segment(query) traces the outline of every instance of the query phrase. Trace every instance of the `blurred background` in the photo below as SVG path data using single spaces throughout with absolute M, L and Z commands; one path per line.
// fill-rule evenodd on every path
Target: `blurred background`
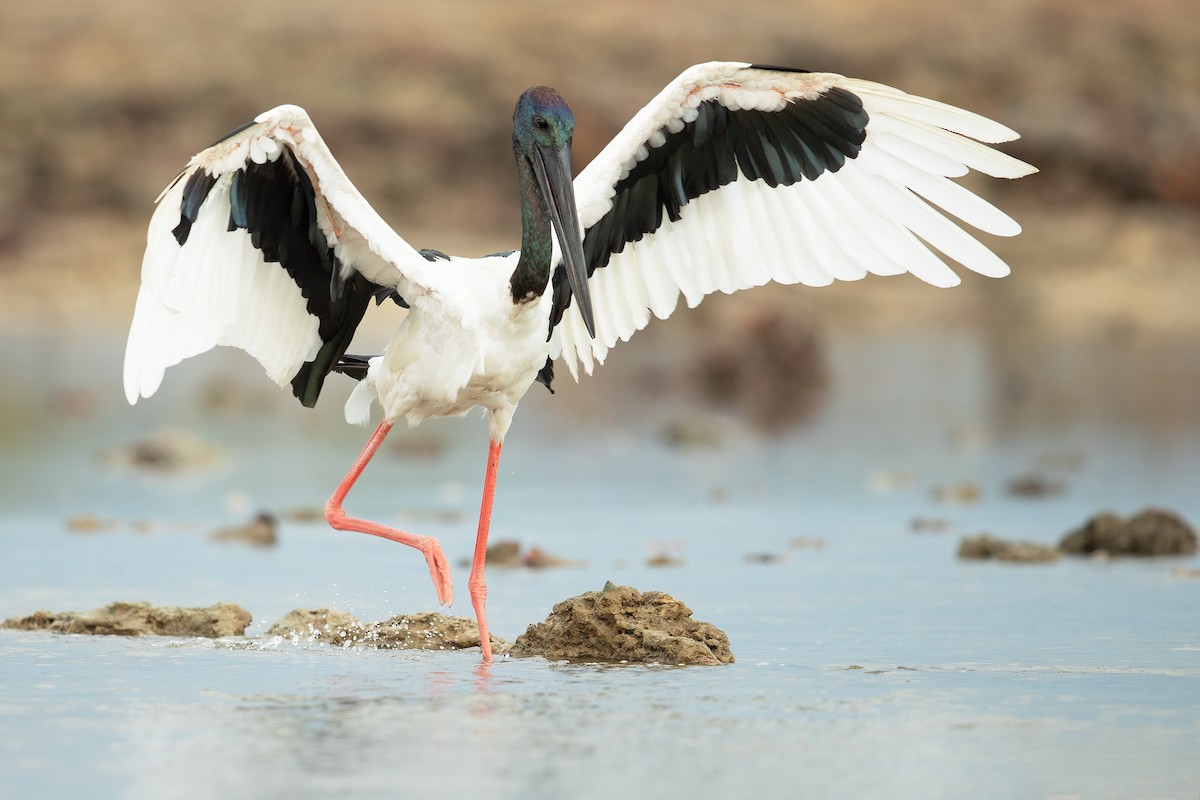
M 710 59 L 736 59 L 839 72 L 886 83 L 995 117 L 1023 134 L 1005 150 L 1041 168 L 1031 179 L 970 183 L 1025 225 L 1022 237 L 987 241 L 1015 270 L 1002 282 L 965 274 L 963 287 L 939 292 L 907 276 L 811 289 L 777 287 L 708 300 L 697 310 L 658 324 L 612 354 L 611 365 L 581 393 L 565 388 L 582 415 L 604 408 L 605 392 L 675 387 L 704 403 L 729 407 L 771 427 L 802 418 L 814 407 L 828 372 L 825 341 L 842 334 L 890 338 L 912 332 L 944 340 L 967 332 L 981 338 L 994 390 L 1005 399 L 998 423 L 1085 413 L 1095 399 L 1117 420 L 1162 428 L 1191 423 L 1200 398 L 1200 313 L 1200 26 L 1184 23 L 1195 10 L 1188 0 L 1070 3 L 1027 0 L 927 5 L 864 0 L 834 4 L 768 0 L 734 6 L 716 2 L 504 3 L 319 2 L 170 4 L 116 0 L 109 2 L 4 3 L 0 17 L 0 364 L 9 378 L 0 389 L 0 409 L 59 413 L 119 401 L 119 350 L 133 306 L 146 225 L 156 196 L 192 154 L 256 113 L 286 101 L 304 106 L 363 195 L 413 244 L 471 256 L 515 246 L 519 233 L 510 142 L 511 104 L 529 84 L 551 83 L 569 99 L 577 115 L 576 169 L 580 169 L 638 108 L 687 65 Z M 111 348 L 76 369 L 95 375 L 73 385 L 62 367 L 84 344 Z M 1059 365 L 1032 377 L 1026 365 L 1035 351 Z M 369 316 L 364 331 L 391 329 L 395 318 Z

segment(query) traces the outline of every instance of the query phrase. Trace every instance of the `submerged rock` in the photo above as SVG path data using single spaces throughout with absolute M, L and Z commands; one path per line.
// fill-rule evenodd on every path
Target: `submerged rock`
M 216 638 L 243 635 L 252 618 L 248 611 L 235 604 L 221 603 L 205 608 L 155 607 L 146 602 L 115 602 L 101 608 L 85 612 L 56 612 L 38 611 L 29 616 L 13 618 L 4 621 L 1 627 L 22 630 L 44 630 L 61 633 L 133 636 L 149 635 Z
M 684 559 L 678 556 L 674 556 L 668 553 L 659 551 L 648 556 L 645 562 L 646 566 L 657 568 L 669 568 L 680 567 L 684 565 Z
M 257 547 L 271 547 L 277 544 L 277 522 L 275 517 L 271 514 L 263 512 L 258 514 L 247 524 L 228 527 L 217 530 L 210 534 L 211 539 L 217 541 L 235 542 L 247 544 Z
M 192 433 L 179 430 L 165 430 L 150 435 L 143 439 L 123 447 L 105 452 L 102 456 L 103 463 L 111 467 L 170 473 L 211 467 L 222 462 L 224 455 L 220 449 Z
M 514 540 L 501 540 L 488 545 L 486 552 L 486 565 L 490 567 L 515 568 L 521 566 L 521 548 L 520 543 Z
M 336 644 L 348 643 L 351 632 L 361 631 L 363 623 L 348 613 L 324 608 L 310 610 L 302 609 L 293 609 L 268 629 L 267 634 L 271 636 L 280 636 L 298 641 L 302 639 L 308 641 L 326 641 Z
M 481 646 L 477 624 L 474 620 L 432 612 L 398 615 L 382 622 L 364 622 L 347 613 L 322 608 L 313 610 L 296 609 L 290 612 L 268 630 L 268 634 L 281 636 L 295 640 L 322 641 L 341 646 L 369 647 L 383 649 L 409 649 L 432 650 L 463 649 Z M 490 635 L 493 651 L 500 653 L 507 651 L 509 644 L 495 635 Z
M 1007 482 L 1006 487 L 1007 493 L 1012 496 L 1026 498 L 1040 498 L 1063 495 L 1067 489 L 1066 481 L 1048 477 L 1039 473 L 1029 473 L 1015 477 Z
M 1093 516 L 1083 527 L 1065 535 L 1059 545 L 1059 549 L 1070 554 L 1106 553 L 1111 555 L 1154 556 L 1188 555 L 1196 553 L 1198 548 L 1197 534 L 1182 518 L 1171 512 L 1159 509 L 1147 509 L 1126 520 L 1115 513 L 1106 512 Z
M 1045 563 L 1059 560 L 1060 554 L 1053 548 L 1038 543 L 1009 541 L 985 533 L 977 536 L 964 538 L 960 542 L 957 554 L 959 558 L 984 560 L 991 559 L 1014 563 Z
M 491 567 L 540 569 L 558 567 L 582 566 L 582 563 L 552 555 L 536 546 L 523 550 L 521 544 L 514 540 L 500 540 L 489 546 L 486 552 L 486 564 Z
M 362 642 L 384 649 L 422 649 L 427 650 L 460 649 L 481 646 L 480 638 L 477 624 L 475 620 L 457 616 L 449 616 L 434 612 L 421 612 L 416 614 L 398 615 L 370 626 L 367 636 L 369 641 Z M 489 635 L 494 651 L 501 653 L 508 651 L 509 643 L 494 635 Z
M 601 591 L 585 593 L 558 603 L 545 621 L 530 626 L 514 643 L 510 654 L 517 657 L 542 656 L 552 660 L 565 659 L 620 662 L 715 665 L 734 661 L 726 634 L 708 623 L 693 620 L 691 610 L 681 602 L 662 592 L 641 592 L 629 586 L 617 586 L 609 581 Z

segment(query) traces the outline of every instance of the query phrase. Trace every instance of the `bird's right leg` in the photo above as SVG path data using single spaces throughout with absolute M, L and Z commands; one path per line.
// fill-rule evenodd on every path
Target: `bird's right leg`
M 325 514 L 328 522 L 334 529 L 355 531 L 382 537 L 420 550 L 425 556 L 440 604 L 449 605 L 452 601 L 452 584 L 449 564 L 437 539 L 432 537 L 419 536 L 369 521 L 347 516 L 342 507 L 342 502 L 392 427 L 385 419 L 379 425 L 348 473 L 325 505 Z

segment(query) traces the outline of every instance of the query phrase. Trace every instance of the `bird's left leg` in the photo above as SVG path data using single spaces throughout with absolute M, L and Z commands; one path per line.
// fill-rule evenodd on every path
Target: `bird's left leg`
M 392 427 L 385 419 L 380 424 L 346 476 L 326 503 L 325 512 L 328 523 L 335 529 L 356 531 L 382 537 L 420 550 L 425 556 L 440 604 L 449 605 L 452 601 L 452 584 L 449 564 L 437 539 L 432 537 L 419 536 L 369 521 L 348 516 L 342 507 L 344 499 Z
M 490 442 L 477 535 L 468 586 L 478 625 L 482 652 L 484 661 L 492 661 L 492 652 L 486 617 L 486 601 L 487 591 L 484 571 L 494 494 L 502 443 L 493 437 Z

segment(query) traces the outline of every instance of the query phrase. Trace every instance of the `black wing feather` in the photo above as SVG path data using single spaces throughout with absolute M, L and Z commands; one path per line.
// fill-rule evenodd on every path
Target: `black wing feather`
M 318 224 L 315 190 L 308 175 L 290 148 L 284 145 L 277 158 L 261 164 L 248 162 L 231 176 L 228 230 L 245 229 L 267 263 L 278 263 L 296 283 L 306 301 L 307 312 L 319 319 L 319 335 L 323 343 L 315 357 L 301 366 L 291 382 L 294 395 L 306 406 L 315 405 L 327 375 L 337 367 L 373 297 L 392 297 L 402 306 L 406 304 L 393 289 L 375 284 L 356 272 L 344 278 L 342 265 Z M 202 169 L 190 175 L 184 189 L 180 209 L 180 222 L 173 232 L 181 246 L 186 242 L 201 206 L 217 180 Z
M 731 110 L 714 99 L 699 104 L 696 118 L 674 134 L 663 128 L 664 143 L 652 148 L 616 185 L 611 209 L 585 231 L 583 248 L 589 275 L 608 264 L 611 255 L 661 227 L 664 215 L 672 221 L 679 219 L 688 202 L 745 176 L 752 180 L 762 180 L 772 187 L 820 178 L 824 172 L 835 172 L 860 153 L 869 116 L 855 93 L 833 86 L 814 99 L 796 99 L 779 111 Z M 558 265 L 552 277 L 552 307 L 548 335 L 572 302 L 564 266 Z M 552 370 L 538 377 L 549 386 Z M 771 67 L 759 68 L 791 72 L 806 71 Z

